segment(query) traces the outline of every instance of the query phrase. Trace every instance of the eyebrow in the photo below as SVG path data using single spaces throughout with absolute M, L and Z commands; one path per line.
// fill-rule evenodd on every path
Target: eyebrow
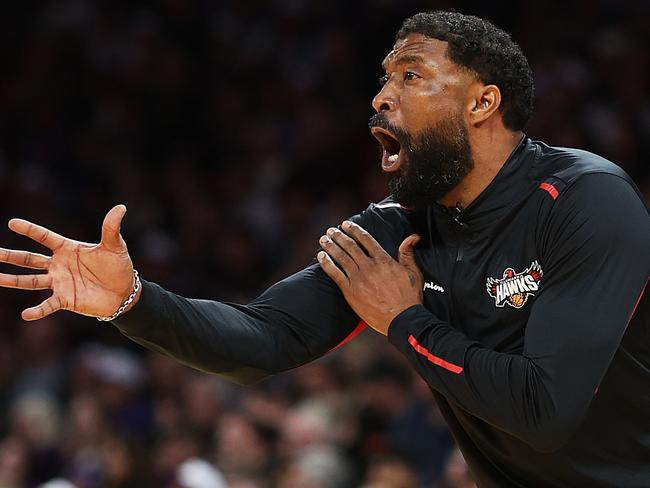
M 425 64 L 424 58 L 418 55 L 412 54 L 405 54 L 403 55 L 399 55 L 392 60 L 391 62 L 398 64 L 408 63 L 419 64 Z M 382 63 L 382 67 L 385 71 L 388 60 L 388 56 Z

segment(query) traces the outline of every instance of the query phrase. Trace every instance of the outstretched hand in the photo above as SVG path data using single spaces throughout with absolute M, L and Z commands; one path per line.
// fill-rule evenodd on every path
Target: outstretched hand
M 67 310 L 89 316 L 111 316 L 131 293 L 134 285 L 133 265 L 128 252 L 126 244 L 120 234 L 120 227 L 127 208 L 123 205 L 118 205 L 109 211 L 103 221 L 101 242 L 97 244 L 85 243 L 66 238 L 38 225 L 22 219 L 13 219 L 9 221 L 9 228 L 15 232 L 33 239 L 51 250 L 51 256 L 31 252 L 5 249 L 0 248 L 0 261 L 21 267 L 45 271 L 45 273 L 24 275 L 0 274 L 0 286 L 30 290 L 52 289 L 53 294 L 39 305 L 27 309 L 22 312 L 22 319 L 30 321 L 42 318 L 59 310 Z
M 407 237 L 400 246 L 398 260 L 393 259 L 368 232 L 354 222 L 344 221 L 340 229 L 330 228 L 319 241 L 323 249 L 316 257 L 324 271 L 339 287 L 348 303 L 361 319 L 378 332 L 387 335 L 389 326 L 394 318 L 402 312 L 413 305 L 422 303 L 423 287 L 423 277 L 415 261 L 414 248 L 421 238 L 415 234 Z

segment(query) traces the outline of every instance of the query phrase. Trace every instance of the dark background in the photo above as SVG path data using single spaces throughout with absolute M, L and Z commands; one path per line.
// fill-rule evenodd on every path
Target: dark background
M 141 275 L 185 296 L 243 301 L 310 261 L 323 230 L 386 196 L 376 143 L 366 128 L 384 57 L 403 18 L 420 10 L 448 7 L 486 17 L 511 33 L 527 55 L 536 79 L 536 112 L 525 132 L 552 145 L 579 147 L 595 152 L 623 166 L 650 196 L 650 172 L 647 157 L 650 144 L 650 2 L 590 1 L 501 3 L 409 0 L 139 1 L 5 1 L 0 9 L 0 221 L 22 216 L 80 240 L 97 242 L 102 216 L 117 202 L 129 208 L 122 231 Z M 47 295 L 2 290 L 0 304 L 0 479 L 15 479 L 13 487 L 34 486 L 57 475 L 68 477 L 80 487 L 172 486 L 178 464 L 196 455 L 216 464 L 236 487 L 431 487 L 440 477 L 451 444 L 426 390 L 382 339 L 369 334 L 320 362 L 245 390 L 188 370 L 130 344 L 109 326 L 66 313 L 26 326 L 18 313 Z M 36 249 L 33 244 L 0 230 L 1 246 Z M 451 473 L 444 486 L 471 486 Z

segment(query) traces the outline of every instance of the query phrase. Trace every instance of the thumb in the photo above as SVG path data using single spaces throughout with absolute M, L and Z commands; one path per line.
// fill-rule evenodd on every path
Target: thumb
M 399 263 L 403 265 L 409 269 L 414 270 L 418 269 L 415 259 L 414 249 L 421 239 L 420 235 L 416 234 L 412 234 L 405 239 L 404 240 L 399 247 L 398 254 L 398 259 Z
M 102 226 L 102 232 L 101 243 L 109 249 L 113 251 L 125 251 L 126 245 L 120 234 L 120 229 L 123 218 L 127 210 L 125 205 L 119 204 L 112 208 L 105 217 Z

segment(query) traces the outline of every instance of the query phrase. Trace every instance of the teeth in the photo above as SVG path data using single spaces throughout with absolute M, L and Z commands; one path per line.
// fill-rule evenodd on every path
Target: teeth
M 388 162 L 394 163 L 395 162 L 396 162 L 399 156 L 399 154 L 394 154 L 392 155 L 391 155 L 387 158 Z

